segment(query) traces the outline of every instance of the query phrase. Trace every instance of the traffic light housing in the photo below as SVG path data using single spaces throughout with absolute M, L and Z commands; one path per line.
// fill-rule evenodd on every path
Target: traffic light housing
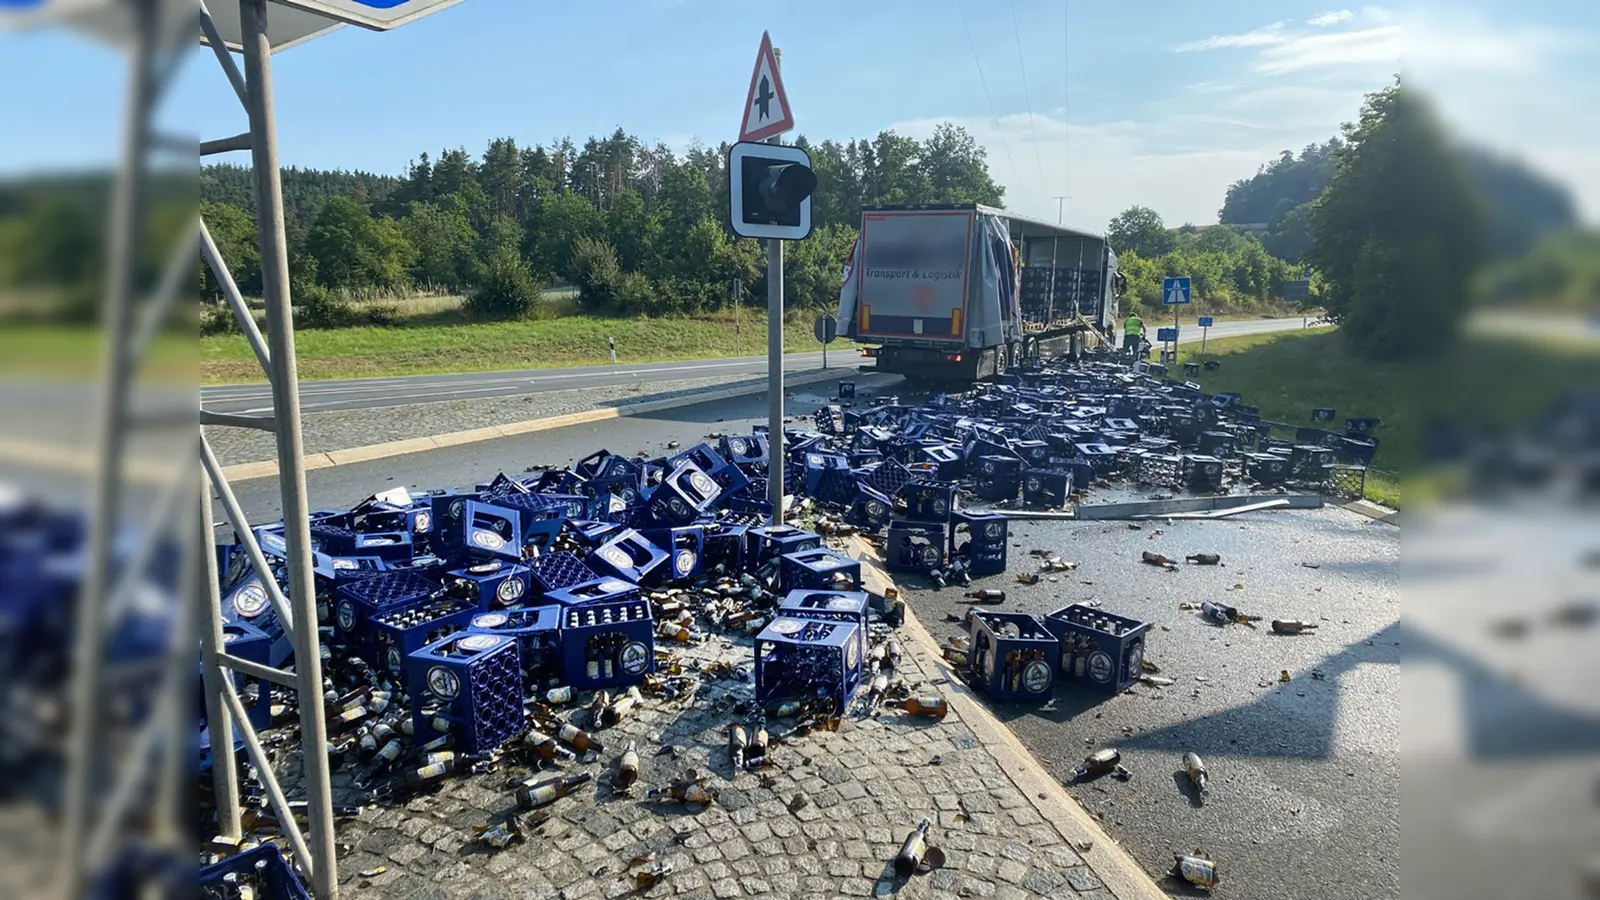
M 811 232 L 811 196 L 818 183 L 806 152 L 795 147 L 741 141 L 730 150 L 728 164 L 731 221 L 734 232 L 744 237 L 801 240 Z

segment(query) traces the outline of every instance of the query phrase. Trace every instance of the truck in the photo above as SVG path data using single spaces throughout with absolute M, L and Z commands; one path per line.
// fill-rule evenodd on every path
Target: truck
M 841 335 L 863 345 L 861 354 L 874 360 L 876 370 L 928 381 L 975 381 L 999 376 L 1029 359 L 1081 354 L 1087 348 L 1112 342 L 1127 279 L 1117 270 L 1116 255 L 1103 235 L 1050 223 L 980 204 L 863 206 L 860 233 L 845 270 L 837 317 Z

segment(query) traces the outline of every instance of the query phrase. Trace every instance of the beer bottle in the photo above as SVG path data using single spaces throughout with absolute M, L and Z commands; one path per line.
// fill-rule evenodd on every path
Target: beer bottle
M 576 755 L 570 750 L 562 746 L 553 738 L 537 730 L 530 730 L 523 738 L 524 744 L 537 755 L 547 760 L 563 762 L 570 762 L 576 759 Z
M 618 772 L 616 783 L 624 790 L 629 789 L 638 780 L 640 762 L 636 747 L 636 742 L 631 741 L 619 761 Z
M 358 741 L 358 758 L 362 763 L 370 762 L 377 752 L 380 746 L 374 733 L 370 731 L 363 729 Z
M 647 795 L 651 798 L 663 798 L 685 803 L 699 803 L 708 804 L 714 801 L 716 796 L 715 790 L 705 786 L 703 777 L 691 769 L 685 777 L 664 788 L 651 789 Z
M 405 778 L 405 786 L 412 791 L 418 791 L 440 783 L 457 770 L 456 760 L 451 756 L 443 760 L 426 762 L 423 766 L 407 771 Z
M 1237 609 L 1229 605 L 1208 601 L 1204 601 L 1201 606 L 1201 611 L 1203 616 L 1217 622 L 1228 623 L 1237 621 L 1239 616 Z
M 933 582 L 935 591 L 940 590 L 947 586 L 947 580 L 942 570 L 938 568 L 934 568 L 928 572 L 928 576 Z
M 927 849 L 927 838 L 928 830 L 931 826 L 931 820 L 924 818 L 915 829 L 910 833 L 896 857 L 893 864 L 896 875 L 901 878 L 908 878 L 917 871 L 922 862 Z
M 745 729 L 737 724 L 729 727 L 729 751 L 733 768 L 736 772 L 744 768 L 745 756 L 745 749 L 748 742 L 748 738 Z
M 1146 564 L 1163 567 L 1170 569 L 1174 569 L 1178 566 L 1174 561 L 1164 555 L 1148 551 L 1143 551 L 1141 555 L 1142 561 Z
M 379 771 L 387 771 L 396 765 L 402 755 L 403 746 L 398 739 L 390 739 L 376 754 L 377 760 L 376 764 Z
M 778 706 L 774 712 L 774 717 L 779 718 L 788 718 L 796 716 L 804 711 L 806 704 L 800 701 L 786 701 Z
M 1119 777 L 1127 778 L 1130 773 L 1120 763 L 1121 759 L 1120 751 L 1114 748 L 1107 748 L 1095 752 L 1084 759 L 1083 763 L 1074 771 L 1074 779 L 1079 781 L 1092 777 L 1097 777 L 1114 771 Z
M 744 754 L 744 768 L 751 770 L 756 770 L 765 766 L 768 743 L 768 733 L 764 727 L 758 727 L 752 736 Z
M 1271 625 L 1273 633 L 1287 635 L 1304 633 L 1304 631 L 1317 628 L 1318 624 L 1297 620 L 1272 620 Z
M 887 690 L 889 682 L 887 673 L 880 672 L 871 683 L 865 704 L 870 708 L 878 706 Z
M 600 716 L 600 723 L 605 727 L 612 727 L 618 724 L 629 710 L 642 703 L 643 697 L 637 686 L 630 686 L 625 694 L 602 710 Z
M 1196 553 L 1186 557 L 1187 561 L 1195 565 L 1210 566 L 1218 565 L 1220 562 L 1220 555 L 1213 553 Z
M 597 691 L 591 700 L 588 707 L 593 721 L 598 722 L 600 714 L 610 703 L 610 695 L 606 690 L 602 689 Z
M 1204 792 L 1207 788 L 1208 777 L 1206 768 L 1200 757 L 1195 752 L 1189 752 L 1184 755 L 1183 760 L 1185 771 L 1191 783 L 1198 792 Z
M 545 698 L 548 703 L 555 704 L 562 704 L 570 701 L 573 697 L 574 691 L 570 685 L 549 689 L 545 694 Z
M 943 697 L 936 695 L 922 695 L 909 698 L 901 703 L 901 709 L 913 715 L 921 715 L 942 718 L 949 712 L 948 702 Z
M 589 773 L 582 773 L 577 775 L 557 777 L 541 781 L 530 779 L 522 784 L 515 793 L 516 802 L 522 810 L 532 810 L 545 806 L 569 794 L 578 787 L 593 780 L 593 775 Z
M 688 627 L 668 622 L 662 622 L 658 629 L 658 636 L 666 640 L 678 643 L 689 643 L 692 639 L 693 632 Z
M 505 849 L 514 844 L 521 844 L 526 838 L 520 819 L 516 816 L 511 816 L 506 822 L 475 827 L 475 839 L 489 848 L 496 850 Z
M 673 865 L 665 861 L 658 861 L 648 869 L 638 871 L 635 875 L 636 891 L 642 893 L 648 891 L 675 871 Z
M 1004 603 L 1006 599 L 1006 595 L 1003 590 L 993 589 L 981 589 L 976 591 L 968 592 L 965 596 L 979 601 L 985 604 L 997 604 Z
M 897 639 L 891 637 L 885 643 L 887 658 L 887 668 L 898 669 L 900 666 L 902 658 L 902 648 Z
M 1173 873 L 1188 883 L 1207 890 L 1221 882 L 1214 862 L 1199 855 L 1197 850 L 1196 855 L 1184 854 L 1175 854 Z
M 581 752 L 593 751 L 599 753 L 604 752 L 603 744 L 584 731 L 569 723 L 562 725 L 557 735 L 558 739 L 569 744 Z

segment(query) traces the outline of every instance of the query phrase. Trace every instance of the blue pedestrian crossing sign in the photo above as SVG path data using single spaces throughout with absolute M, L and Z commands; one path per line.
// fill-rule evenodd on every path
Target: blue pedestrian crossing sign
M 1169 277 L 1164 279 L 1162 291 L 1163 305 L 1182 305 L 1191 303 L 1191 278 L 1187 276 Z
M 1200 316 L 1197 323 L 1199 327 L 1206 328 L 1213 326 L 1213 317 L 1209 316 Z

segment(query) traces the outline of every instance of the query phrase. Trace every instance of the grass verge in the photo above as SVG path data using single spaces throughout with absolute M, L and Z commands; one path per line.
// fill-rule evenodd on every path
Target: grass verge
M 103 349 L 102 332 L 91 326 L 78 327 L 13 323 L 0 327 L 0 373 L 8 377 L 40 379 L 89 380 L 98 377 Z M 193 336 L 164 332 L 157 335 L 138 371 L 138 378 L 162 382 L 194 383 L 197 353 Z
M 766 347 L 765 316 L 761 310 L 743 311 L 736 340 L 732 311 L 678 318 L 632 319 L 573 316 L 518 322 L 411 325 L 297 331 L 296 342 L 299 375 L 306 380 L 609 364 L 607 337 L 615 337 L 619 363 L 653 362 L 760 354 Z M 263 380 L 246 341 L 239 335 L 215 335 L 199 340 L 201 383 L 229 383 Z M 809 314 L 803 323 L 794 320 L 785 327 L 786 352 L 810 352 L 822 349 L 811 333 Z M 835 345 L 844 356 L 850 352 L 841 345 Z

